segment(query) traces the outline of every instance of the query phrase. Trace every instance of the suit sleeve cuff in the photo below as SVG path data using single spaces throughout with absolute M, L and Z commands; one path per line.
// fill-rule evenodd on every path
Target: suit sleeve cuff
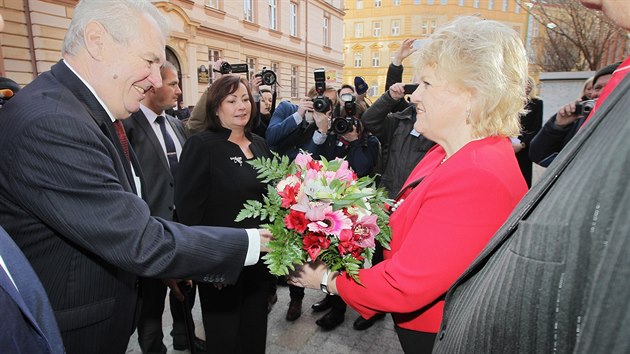
M 258 262 L 260 254 L 260 235 L 257 229 L 246 229 L 247 234 L 249 241 L 248 245 L 248 249 L 245 261 L 244 266 L 254 265 Z
M 312 137 L 313 142 L 317 145 L 321 145 L 326 141 L 327 137 L 327 135 L 322 133 L 318 130 L 316 130 L 313 135 L 313 139 Z

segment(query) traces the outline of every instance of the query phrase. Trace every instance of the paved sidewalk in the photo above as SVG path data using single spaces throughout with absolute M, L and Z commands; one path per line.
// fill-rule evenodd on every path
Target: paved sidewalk
M 386 354 L 402 353 L 391 317 L 387 315 L 384 320 L 379 321 L 372 327 L 364 331 L 356 331 L 351 327 L 357 316 L 356 312 L 349 307 L 346 313 L 345 322 L 331 332 L 324 331 L 316 325 L 315 321 L 326 313 L 314 313 L 309 306 L 325 296 L 319 291 L 306 289 L 303 304 L 303 315 L 294 322 L 289 322 L 284 319 L 289 301 L 289 292 L 287 286 L 278 286 L 278 301 L 269 315 L 267 343 L 267 354 L 312 354 L 319 353 L 332 354 L 363 353 Z M 165 337 L 164 341 L 169 353 L 180 354 L 189 352 L 173 350 L 171 338 L 169 334 L 171 321 L 170 312 L 167 308 L 163 320 Z M 197 336 L 201 339 L 205 337 L 203 333 L 199 303 L 197 299 L 192 315 L 195 320 Z M 141 354 L 137 341 L 137 335 L 133 334 L 126 353 L 133 354 Z

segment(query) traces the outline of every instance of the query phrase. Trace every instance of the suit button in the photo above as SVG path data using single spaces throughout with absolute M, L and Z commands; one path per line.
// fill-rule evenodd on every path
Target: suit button
M 170 187 L 173 187 L 174 185 L 173 181 L 172 183 L 171 181 L 169 184 Z
M 439 335 L 439 340 L 442 340 L 443 339 L 445 335 L 445 331 L 441 331 Z

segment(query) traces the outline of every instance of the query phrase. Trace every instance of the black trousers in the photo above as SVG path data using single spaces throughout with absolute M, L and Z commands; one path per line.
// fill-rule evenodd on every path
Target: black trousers
M 140 283 L 142 294 L 142 301 L 140 315 L 138 321 L 138 341 L 143 354 L 154 353 L 166 354 L 166 348 L 163 343 L 162 320 L 165 304 L 166 293 L 168 288 L 161 280 L 155 279 L 141 278 Z M 173 328 L 170 334 L 173 338 L 174 345 L 181 346 L 187 346 L 186 327 L 184 310 L 181 302 L 179 301 L 169 292 L 169 299 L 170 309 L 173 320 Z M 195 290 L 194 288 L 187 294 L 189 306 L 188 311 L 190 312 L 195 300 Z
M 402 328 L 397 325 L 396 324 L 395 329 L 403 350 L 407 354 L 428 354 L 432 353 L 433 348 L 436 337 L 436 333 L 430 333 L 410 330 Z

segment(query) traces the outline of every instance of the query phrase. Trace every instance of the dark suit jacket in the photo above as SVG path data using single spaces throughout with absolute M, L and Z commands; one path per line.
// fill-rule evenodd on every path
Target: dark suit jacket
M 540 180 L 531 189 L 481 254 L 448 291 L 441 330 L 436 343 L 434 353 L 629 353 L 628 326 L 630 322 L 630 286 L 627 278 L 630 273 L 630 160 L 630 145 L 627 141 L 630 131 L 630 76 L 627 76 L 603 103 L 593 117 L 562 151 Z
M 170 168 L 163 149 L 151 125 L 148 121 L 141 109 L 133 114 L 123 122 L 128 138 L 139 161 L 144 179 L 143 184 L 144 191 L 143 198 L 148 204 L 153 216 L 157 216 L 169 220 L 173 220 L 174 202 L 174 188 L 175 180 L 171 173 Z M 172 138 L 178 139 L 183 148 L 186 139 L 183 124 L 179 120 L 166 114 L 166 120 L 174 130 L 175 134 Z
M 147 204 L 135 194 L 129 167 L 121 150 L 110 117 L 83 83 L 63 62 L 59 62 L 28 85 L 0 110 L 0 167 L 0 221 L 32 264 L 50 298 L 68 353 L 124 353 L 132 331 L 137 296 L 136 275 L 161 278 L 190 278 L 208 281 L 233 282 L 237 279 L 247 254 L 248 240 L 245 230 L 207 227 L 193 228 L 151 217 Z M 135 170 L 141 169 L 132 153 Z
M 8 306 L 1 306 L 3 315 L 0 336 L 0 349 L 4 352 L 10 352 L 65 353 L 59 330 L 46 293 L 40 281 L 25 257 L 17 246 L 5 231 L 0 226 L 0 254 L 16 286 L 7 277 L 0 274 L 0 302 Z M 7 274 L 0 266 L 0 272 Z M 7 298 L 2 298 L 3 294 Z

